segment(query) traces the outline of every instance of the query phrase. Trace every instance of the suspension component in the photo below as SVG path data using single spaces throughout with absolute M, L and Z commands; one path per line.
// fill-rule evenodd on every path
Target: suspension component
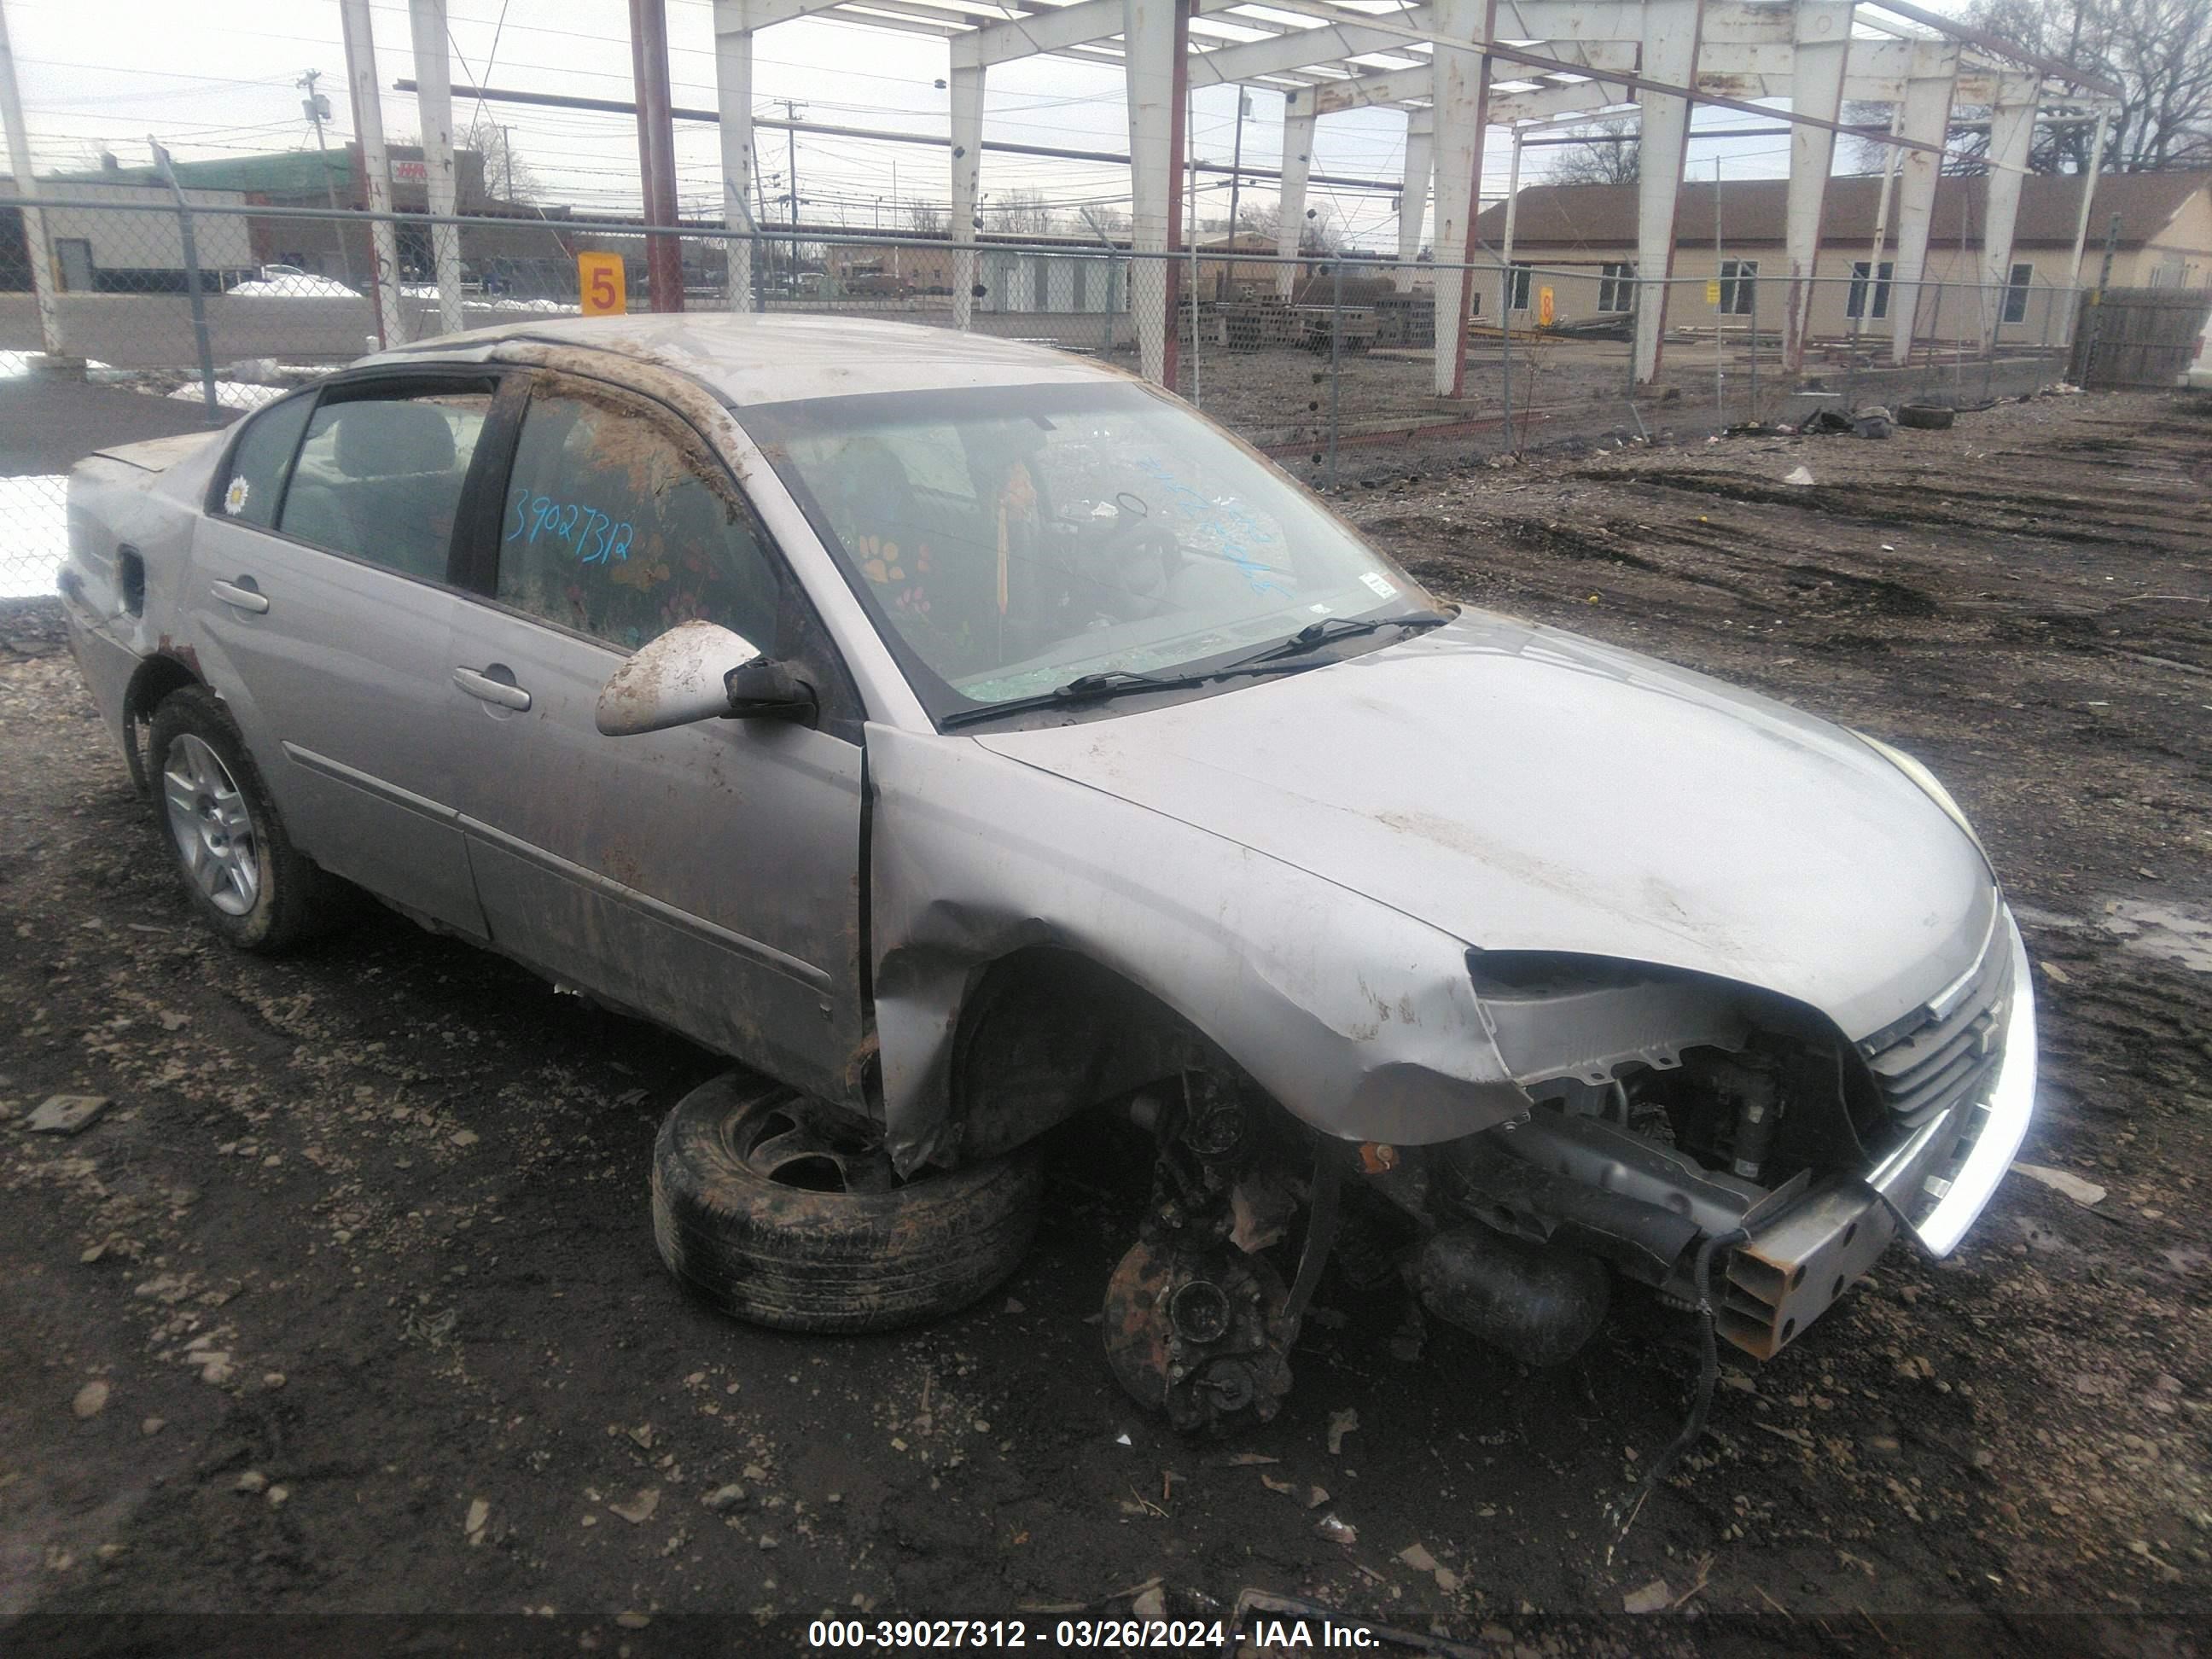
M 1165 1414 L 1175 1427 L 1187 1432 L 1207 1428 L 1246 1413 L 1263 1423 L 1275 1415 L 1292 1382 L 1286 1356 L 1296 1329 L 1286 1314 L 1287 1290 L 1267 1260 L 1219 1245 L 1180 1249 L 1141 1239 L 1124 1255 L 1107 1289 L 1103 1328 L 1109 1361 L 1119 1382 L 1140 1404 Z
M 1256 1150 L 1255 1115 L 1235 1079 L 1191 1071 L 1160 1109 L 1152 1200 L 1135 1243 L 1120 1262 L 1107 1290 L 1102 1329 L 1110 1366 L 1124 1388 L 1139 1404 L 1164 1413 L 1176 1429 L 1193 1432 L 1246 1414 L 1263 1422 L 1273 1417 L 1291 1382 L 1287 1358 L 1298 1324 L 1281 1277 L 1262 1256 L 1239 1249 L 1231 1239 L 1235 1224 L 1231 1196 L 1237 1175 Z

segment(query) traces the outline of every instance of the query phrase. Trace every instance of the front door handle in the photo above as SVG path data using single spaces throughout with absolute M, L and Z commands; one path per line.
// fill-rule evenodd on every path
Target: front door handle
M 455 667 L 453 678 L 456 685 L 468 694 L 479 699 L 501 707 L 519 711 L 527 711 L 532 706 L 532 695 L 510 681 L 494 678 L 489 673 L 465 667 Z
M 226 581 L 217 580 L 211 585 L 211 592 L 216 599 L 225 604 L 252 613 L 266 613 L 270 608 L 270 600 L 250 585 L 251 578 L 241 578 L 241 581 L 250 584 L 244 586 Z

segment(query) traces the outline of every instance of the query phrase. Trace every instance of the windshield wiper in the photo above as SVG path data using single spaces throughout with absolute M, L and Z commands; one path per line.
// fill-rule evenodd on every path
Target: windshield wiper
M 1060 686 L 1044 692 L 952 712 L 941 717 L 938 724 L 945 729 L 1034 709 L 1073 706 L 1146 692 L 1194 688 L 1230 676 L 1292 672 L 1310 665 L 1255 661 L 1233 663 L 1206 670 L 1155 674 L 1118 668 L 1081 675 Z
M 1378 617 L 1328 617 L 1304 626 L 1285 640 L 1227 665 L 1233 671 L 1307 654 L 1322 645 L 1393 627 L 1422 629 L 1443 624 L 1452 618 L 1438 613 L 1422 611 Z

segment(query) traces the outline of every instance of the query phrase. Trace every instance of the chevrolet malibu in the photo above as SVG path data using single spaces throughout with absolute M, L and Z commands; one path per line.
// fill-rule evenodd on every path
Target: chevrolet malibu
M 343 919 L 359 893 L 741 1062 L 675 1105 L 656 1142 L 650 1181 L 658 1247 L 679 1279 L 739 1318 L 812 1331 L 874 1329 L 963 1306 L 1012 1270 L 1038 1218 L 1037 1138 L 1079 1114 L 1106 1113 L 1147 1137 L 1150 1201 L 1103 1297 L 1107 1361 L 1133 1395 L 1187 1429 L 1273 1413 L 1304 1313 L 1330 1256 L 1401 1278 L 1431 1312 L 1534 1364 L 1561 1361 L 1594 1334 L 1620 1287 L 1645 1287 L 1759 1358 L 1796 1340 L 1903 1231 L 1940 1255 L 1974 1222 L 2025 1131 L 2034 1091 L 2034 1018 L 2023 946 L 1980 843 L 1941 784 L 1907 755 L 1758 696 L 1568 634 L 1443 603 L 1253 451 L 1162 392 L 1096 363 L 955 332 L 817 318 L 728 315 L 521 323 L 382 353 L 265 407 L 228 433 L 103 451 L 76 471 L 63 588 L 76 659 L 205 922 L 240 949 L 279 951 Z

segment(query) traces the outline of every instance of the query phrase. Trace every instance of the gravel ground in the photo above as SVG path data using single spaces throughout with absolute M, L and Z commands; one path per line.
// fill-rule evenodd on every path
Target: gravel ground
M 566 1000 L 506 964 L 380 915 L 299 957 L 268 963 L 220 951 L 193 926 L 150 822 L 39 607 L 0 625 L 0 1612 L 554 1613 L 555 1646 L 665 1650 L 682 1613 L 728 1614 L 787 1650 L 819 1613 L 988 1617 L 1062 1609 L 1222 1613 L 1247 1585 L 1303 1596 L 1403 1629 L 1539 1652 L 1656 1650 L 1722 1640 L 1753 1651 L 2185 1651 L 2211 1601 L 2205 1159 L 2212 1127 L 2212 890 L 2205 738 L 2212 701 L 2212 411 L 2148 396 L 2036 399 L 1884 442 L 1758 440 L 1497 466 L 1352 490 L 1348 509 L 1439 591 L 1674 657 L 1858 726 L 1923 756 L 1954 788 L 2007 877 L 2038 962 L 2047 1082 L 2024 1157 L 2104 1189 L 2091 1205 L 2016 1175 L 1957 1255 L 1932 1264 L 1903 1249 L 1772 1364 L 1726 1370 L 1708 1437 L 1620 1535 L 1607 1514 L 1676 1428 L 1696 1358 L 1680 1321 L 1632 1306 L 1574 1365 L 1532 1376 L 1446 1331 L 1413 1342 L 1399 1307 L 1326 1285 L 1283 1416 L 1232 1443 L 1184 1443 L 1133 1412 L 1108 1377 L 1091 1320 L 1139 1196 L 1100 1142 L 1061 1147 L 1039 1246 L 1006 1291 L 935 1328 L 884 1339 L 807 1340 L 733 1327 L 680 1296 L 653 1254 L 643 1176 L 659 1115 L 716 1062 L 683 1043 Z M 107 1097 L 106 1112 L 73 1138 L 30 1133 L 27 1113 L 57 1092 Z M 1553 1621 L 1653 1603 L 1675 1610 L 1630 1624 Z M 27 1622 L 60 1648 L 112 1627 Z

